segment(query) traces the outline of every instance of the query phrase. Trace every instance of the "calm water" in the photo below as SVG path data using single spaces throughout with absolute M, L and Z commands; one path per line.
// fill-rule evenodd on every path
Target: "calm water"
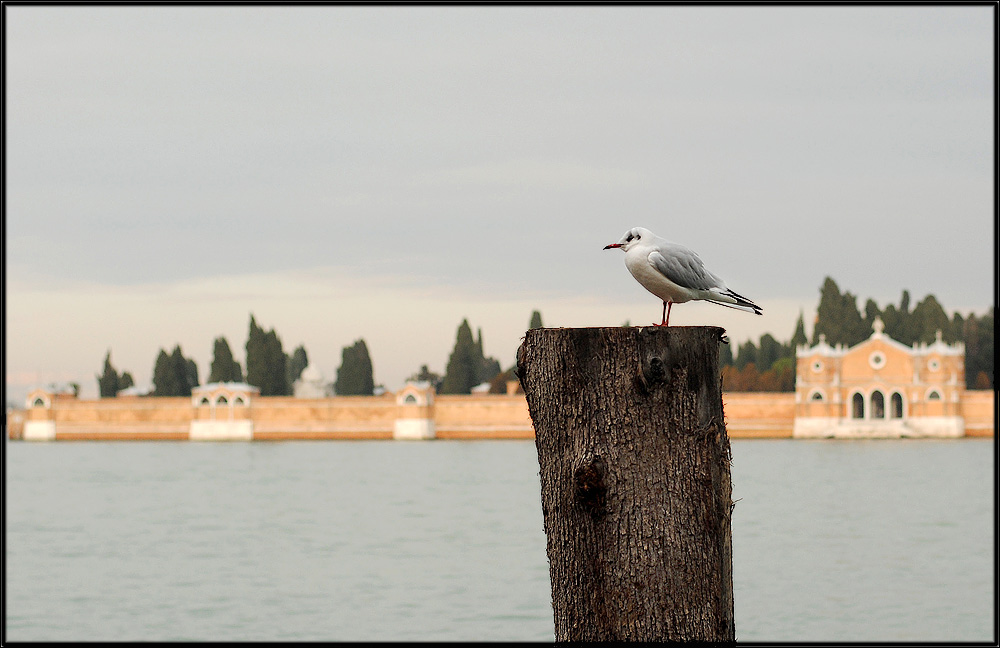
M 6 443 L 6 639 L 12 640 L 553 640 L 553 634 L 535 449 L 531 441 L 440 442 L 130 443 Z M 737 637 L 746 641 L 956 640 L 987 641 L 995 639 L 994 447 L 993 441 L 733 441 L 734 520 L 734 577 Z

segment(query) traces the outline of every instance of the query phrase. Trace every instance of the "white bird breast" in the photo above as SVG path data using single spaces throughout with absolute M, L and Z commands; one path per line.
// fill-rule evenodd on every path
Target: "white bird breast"
M 625 262 L 626 266 L 635 279 L 644 287 L 662 300 L 677 303 L 689 302 L 692 298 L 690 291 L 676 284 L 668 279 L 653 266 L 649 260 L 649 256 L 653 251 L 646 246 L 632 248 L 625 255 Z

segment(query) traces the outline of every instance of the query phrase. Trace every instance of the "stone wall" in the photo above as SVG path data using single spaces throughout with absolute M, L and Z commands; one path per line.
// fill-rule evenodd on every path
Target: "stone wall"
M 59 440 L 138 439 L 251 439 L 257 440 L 434 438 L 443 439 L 533 439 L 533 432 L 524 394 L 429 395 L 426 402 L 417 405 L 387 394 L 373 397 L 337 397 L 310 399 L 286 397 L 255 397 L 245 406 L 199 406 L 189 398 L 124 397 L 95 400 L 78 400 L 74 398 L 51 398 L 46 406 L 7 411 L 7 435 L 13 439 Z M 731 438 L 790 438 L 795 424 L 795 393 L 732 392 L 723 394 L 727 431 Z M 992 436 L 994 432 L 994 391 L 966 391 L 962 404 L 966 436 Z M 408 426 L 424 421 L 417 434 L 401 436 L 398 421 L 406 421 Z
M 472 395 L 439 395 L 435 397 L 434 420 L 437 438 L 448 439 L 492 438 L 511 438 L 534 439 L 534 434 L 524 394 L 474 394 Z
M 795 420 L 795 394 L 790 392 L 728 392 L 723 394 L 723 400 L 727 431 L 729 438 L 791 438 Z
M 313 399 L 303 399 L 291 397 L 259 397 L 253 400 L 249 409 L 253 425 L 253 438 L 258 440 L 305 439 L 392 439 L 397 406 L 391 393 L 381 396 L 347 396 Z
M 966 390 L 962 403 L 962 410 L 965 421 L 965 437 L 992 437 L 995 433 L 994 429 L 996 413 L 995 392 L 991 390 Z

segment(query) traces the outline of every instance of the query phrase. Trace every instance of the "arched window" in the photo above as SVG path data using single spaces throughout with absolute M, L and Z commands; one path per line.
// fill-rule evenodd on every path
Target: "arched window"
M 202 406 L 209 405 L 210 405 L 210 400 L 207 396 L 203 396 L 198 404 Z
M 404 404 L 416 404 L 417 402 L 417 398 L 411 393 L 412 394 L 407 394 L 407 395 L 404 399 Z
M 217 405 L 225 405 L 229 404 L 227 399 L 224 395 L 220 395 L 217 399 Z
M 244 400 L 242 397 L 238 396 L 233 399 L 233 402 L 234 406 L 241 406 L 245 404 Z
M 885 418 L 885 409 L 884 396 L 881 391 L 876 390 L 872 393 L 871 400 L 871 417 L 880 419 Z
M 930 400 L 940 400 L 941 396 L 939 392 L 935 390 L 933 390 L 928 394 L 927 399 Z
M 810 400 L 815 401 L 823 401 L 824 399 L 823 395 L 820 391 L 816 391 L 811 394 L 810 399 Z
M 33 401 L 32 406 L 33 407 L 43 407 L 45 406 L 45 402 L 43 398 L 39 397 Z
M 890 418 L 903 418 L 903 403 L 901 394 L 895 391 L 890 398 Z
M 852 398 L 852 418 L 859 419 L 864 418 L 864 397 L 859 393 L 855 393 Z

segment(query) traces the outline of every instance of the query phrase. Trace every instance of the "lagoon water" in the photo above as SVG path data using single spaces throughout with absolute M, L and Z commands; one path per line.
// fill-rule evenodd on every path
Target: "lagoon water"
M 6 443 L 6 638 L 11 641 L 74 640 L 554 640 L 535 448 L 531 441 L 246 443 L 116 442 Z M 746 441 L 732 442 L 734 585 L 737 639 L 745 641 L 995 641 L 995 446 L 992 440 L 918 441 Z

